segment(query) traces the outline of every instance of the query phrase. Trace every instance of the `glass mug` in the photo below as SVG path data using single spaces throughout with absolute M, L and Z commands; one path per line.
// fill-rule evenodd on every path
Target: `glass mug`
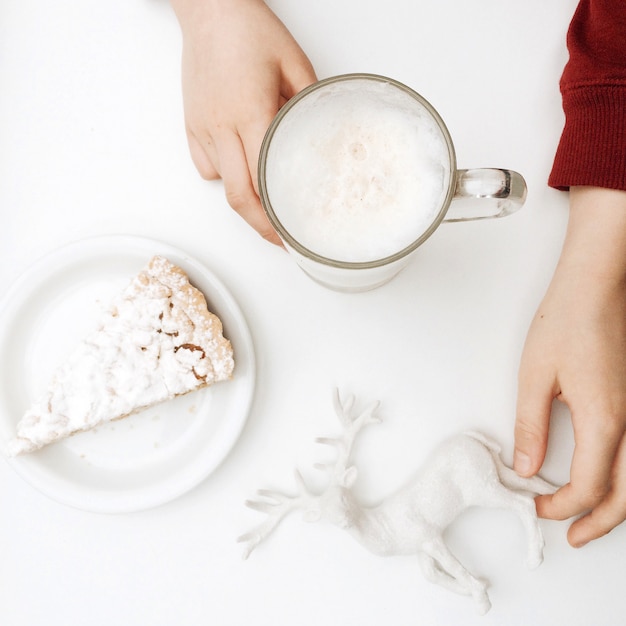
M 326 287 L 345 292 L 365 291 L 385 284 L 407 265 L 416 250 L 444 222 L 473 220 L 509 215 L 521 207 L 526 199 L 526 183 L 519 173 L 503 169 L 457 169 L 455 151 L 449 132 L 436 110 L 420 95 L 402 83 L 386 77 L 370 74 L 346 74 L 319 81 L 300 92 L 282 107 L 268 129 L 261 147 L 259 165 L 259 191 L 264 210 L 287 250 L 309 276 Z

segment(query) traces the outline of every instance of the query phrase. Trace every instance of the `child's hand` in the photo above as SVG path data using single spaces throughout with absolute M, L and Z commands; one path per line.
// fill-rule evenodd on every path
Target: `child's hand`
M 281 22 L 261 0 L 171 0 L 181 26 L 183 38 L 182 80 L 186 128 L 191 155 L 200 174 L 206 179 L 223 178 L 228 203 L 264 237 L 274 243 L 281 243 L 263 212 L 258 196 L 257 167 L 260 146 L 267 128 L 280 107 L 297 92 L 317 79 L 307 57 Z
M 539 470 L 545 457 L 552 401 L 555 397 L 569 406 L 574 430 L 575 448 L 570 469 L 570 481 L 553 495 L 537 497 L 538 515 L 552 519 L 563 519 L 584 514 L 570 526 L 568 541 L 578 547 L 609 532 L 626 518 L 626 192 L 592 188 L 572 188 L 570 221 L 562 254 L 550 287 L 531 325 L 520 366 L 518 406 L 515 434 L 516 446 L 515 468 L 521 475 L 531 475 Z

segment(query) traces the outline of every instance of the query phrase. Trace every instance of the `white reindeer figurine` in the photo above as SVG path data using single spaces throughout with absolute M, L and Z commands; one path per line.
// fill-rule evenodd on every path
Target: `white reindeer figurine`
M 522 478 L 501 462 L 498 445 L 474 431 L 458 435 L 441 445 L 424 468 L 402 488 L 376 506 L 364 507 L 357 500 L 351 490 L 358 473 L 350 458 L 356 435 L 368 424 L 381 422 L 375 413 L 379 403 L 374 403 L 357 415 L 353 415 L 354 398 L 350 396 L 343 403 L 336 393 L 335 408 L 344 432 L 337 438 L 318 438 L 318 442 L 335 446 L 337 453 L 336 463 L 316 466 L 329 472 L 330 479 L 327 488 L 320 494 L 312 494 L 300 473 L 296 470 L 299 493 L 294 496 L 267 490 L 258 490 L 261 500 L 247 501 L 247 505 L 268 515 L 267 521 L 237 539 L 246 544 L 244 559 L 292 511 L 303 509 L 305 521 L 316 521 L 322 518 L 346 530 L 373 553 L 383 556 L 417 554 L 424 574 L 430 580 L 460 594 L 471 595 L 480 614 L 487 613 L 491 605 L 486 589 L 488 584 L 472 575 L 451 553 L 443 539 L 443 531 L 462 512 L 470 506 L 494 507 L 514 511 L 520 517 L 528 536 L 527 566 L 534 568 L 542 563 L 544 542 L 537 518 L 533 495 L 553 493 L 556 488 L 538 477 Z

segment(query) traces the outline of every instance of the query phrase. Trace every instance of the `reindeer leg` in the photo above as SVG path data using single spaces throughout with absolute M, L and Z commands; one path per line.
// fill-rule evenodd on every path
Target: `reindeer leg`
M 461 584 L 458 580 L 452 577 L 447 573 L 443 571 L 437 561 L 431 556 L 424 552 L 420 552 L 418 556 L 423 575 L 431 582 L 439 585 L 455 593 L 462 595 L 470 595 L 471 593 L 469 589 Z
M 483 496 L 478 504 L 495 508 L 501 508 L 515 512 L 520 519 L 525 529 L 528 540 L 528 549 L 526 562 L 529 569 L 535 569 L 543 562 L 543 549 L 545 544 L 537 517 L 535 505 L 533 497 L 508 488 L 504 485 L 496 482 L 484 491 Z
M 423 543 L 420 555 L 420 562 L 425 575 L 429 580 L 445 587 L 450 590 L 463 595 L 471 595 L 474 600 L 477 611 L 482 616 L 492 607 L 487 592 L 487 583 L 476 578 L 454 557 L 441 537 L 429 541 Z

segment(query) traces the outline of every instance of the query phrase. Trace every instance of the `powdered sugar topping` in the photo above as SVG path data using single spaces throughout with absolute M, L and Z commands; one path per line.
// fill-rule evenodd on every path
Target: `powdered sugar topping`
M 222 324 L 216 316 L 208 311 L 205 297 L 190 284 L 185 273 L 165 258 L 157 256 L 130 283 L 111 304 L 102 317 L 96 329 L 83 340 L 57 370 L 47 392 L 26 413 L 17 426 L 17 438 L 10 444 L 9 453 L 14 454 L 30 451 L 78 431 L 87 430 L 101 423 L 122 417 L 141 409 L 231 377 L 234 366 L 232 347 L 222 334 Z

